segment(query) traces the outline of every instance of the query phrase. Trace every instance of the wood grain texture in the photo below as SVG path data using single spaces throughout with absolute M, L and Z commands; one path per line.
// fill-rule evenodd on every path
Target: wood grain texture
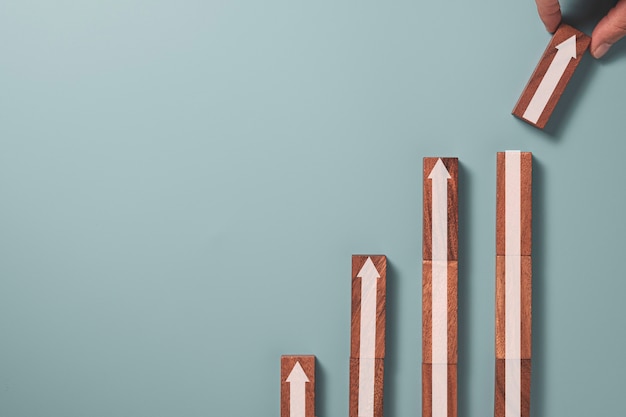
M 505 152 L 497 152 L 496 207 L 496 255 L 522 255 L 527 256 L 531 255 L 532 249 L 532 152 L 521 152 L 520 161 L 521 170 L 520 173 L 520 184 L 521 204 L 520 211 L 521 217 L 520 221 L 521 231 L 520 229 L 521 238 L 520 253 L 505 253 L 505 235 L 506 231 L 505 222 L 505 199 L 506 195 L 505 174 Z
M 309 381 L 305 383 L 305 417 L 315 417 L 315 356 L 311 355 L 283 355 L 281 358 L 281 417 L 290 417 L 290 384 L 287 380 L 297 362 L 299 363 L 306 376 Z
M 432 379 L 433 367 L 442 366 L 447 367 L 448 386 L 447 395 L 447 417 L 457 417 L 458 409 L 458 386 L 457 381 L 458 377 L 456 364 L 450 364 L 446 365 L 438 364 L 422 364 L 422 417 L 430 417 L 433 415 L 432 392 Z
M 508 417 L 505 412 L 507 406 L 506 391 L 506 379 L 505 374 L 506 364 L 506 360 L 502 359 L 496 359 L 496 371 L 495 398 L 494 417 Z M 521 417 L 530 417 L 530 411 L 531 376 L 531 359 L 520 359 L 521 373 L 521 386 L 517 387 L 513 387 L 514 391 L 519 391 L 521 398 Z
M 447 260 L 458 260 L 458 158 L 454 157 L 439 158 L 437 157 L 425 157 L 423 161 L 423 260 L 432 260 L 432 197 L 432 190 L 433 182 L 429 177 L 438 160 L 441 159 L 451 178 L 447 181 L 448 185 L 447 190 L 447 200 L 448 219 L 447 226 L 448 256 Z
M 447 363 L 452 364 L 457 364 L 458 332 L 458 261 L 447 262 L 448 282 L 448 342 L 448 348 Z M 422 347 L 423 363 L 432 365 L 432 265 L 434 261 L 423 261 L 422 276 Z
M 532 259 L 528 256 L 520 256 L 521 276 L 520 301 L 520 313 L 521 325 L 520 332 L 521 354 L 520 358 L 506 357 L 505 340 L 506 331 L 505 326 L 506 316 L 505 312 L 506 300 L 506 294 L 511 292 L 506 290 L 505 281 L 505 256 L 497 256 L 496 261 L 496 344 L 496 358 L 501 359 L 530 359 L 532 352 Z
M 386 266 L 387 260 L 385 255 L 352 255 L 352 298 L 351 321 L 351 358 L 357 358 L 361 357 L 360 347 L 361 327 L 361 294 L 362 280 L 358 275 L 368 258 L 371 258 L 374 265 L 380 276 L 377 281 L 376 294 L 376 321 L 375 326 L 376 330 L 375 343 L 375 358 L 385 358 L 386 293 Z
M 373 417 L 382 417 L 383 415 L 384 372 L 384 359 L 378 358 L 370 359 L 350 358 L 349 407 L 349 417 L 359 417 L 358 411 L 359 409 L 359 377 L 360 361 L 365 360 L 374 361 L 375 377 L 373 391 Z
M 591 38 L 586 35 L 582 32 L 568 25 L 562 24 L 557 30 L 552 38 L 513 110 L 513 115 L 530 124 L 541 129 L 545 127 L 548 121 L 581 59 L 589 46 Z M 526 119 L 523 116 L 545 75 L 553 61 L 558 51 L 556 47 L 575 34 L 576 37 L 576 58 L 569 61 L 562 76 L 539 118 L 536 123 Z

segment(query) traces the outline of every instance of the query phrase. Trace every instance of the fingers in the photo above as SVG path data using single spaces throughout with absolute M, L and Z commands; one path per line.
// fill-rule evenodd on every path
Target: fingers
M 591 49 L 591 54 L 596 58 L 600 58 L 605 55 L 613 44 L 626 35 L 626 0 L 619 0 L 615 7 L 598 23 L 592 34 Z
M 546 28 L 550 33 L 554 33 L 559 25 L 562 17 L 561 12 L 560 6 L 558 0 L 536 0 L 537 7 L 539 15 L 544 24 Z

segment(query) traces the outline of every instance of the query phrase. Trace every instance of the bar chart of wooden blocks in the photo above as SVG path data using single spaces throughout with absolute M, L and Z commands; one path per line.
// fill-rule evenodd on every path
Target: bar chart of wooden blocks
M 532 153 L 507 150 L 496 154 L 496 271 L 495 388 L 494 417 L 530 417 L 532 268 Z M 458 417 L 458 290 L 459 260 L 459 160 L 455 157 L 425 157 L 423 161 L 422 266 L 422 417 Z M 351 266 L 351 310 L 349 376 L 349 417 L 383 417 L 387 291 L 387 257 L 383 255 L 353 255 Z M 311 355 L 295 356 L 281 356 L 281 417 L 315 417 L 315 357 Z

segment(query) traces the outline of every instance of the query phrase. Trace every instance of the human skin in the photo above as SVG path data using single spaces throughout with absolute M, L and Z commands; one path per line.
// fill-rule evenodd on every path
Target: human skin
M 619 0 L 615 6 L 610 10 L 606 16 L 602 18 L 593 31 L 590 49 L 591 54 L 596 58 L 602 58 L 614 44 L 626 35 L 626 0 Z M 558 0 L 535 0 L 540 17 L 548 31 L 552 33 L 556 30 L 561 21 L 562 17 L 560 6 Z

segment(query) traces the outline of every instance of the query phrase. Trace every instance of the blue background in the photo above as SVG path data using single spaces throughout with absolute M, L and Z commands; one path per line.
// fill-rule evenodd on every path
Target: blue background
M 20 0 L 0 3 L 0 415 L 8 417 L 279 416 L 279 356 L 288 353 L 309 353 L 318 356 L 317 416 L 347 416 L 350 313 L 350 262 L 352 253 L 384 253 L 389 259 L 385 416 L 421 415 L 421 313 L 422 157 L 457 156 L 460 160 L 460 298 L 459 415 L 481 417 L 494 413 L 495 152 L 514 148 L 534 152 L 534 342 L 532 416 L 621 415 L 626 337 L 623 330 L 625 199 L 623 188 L 624 116 L 626 48 L 622 43 L 599 62 L 586 55 L 545 133 L 509 115 L 549 40 L 531 0 L 433 1 L 258 1 Z M 583 0 L 562 3 L 567 21 L 588 32 L 610 4 Z

